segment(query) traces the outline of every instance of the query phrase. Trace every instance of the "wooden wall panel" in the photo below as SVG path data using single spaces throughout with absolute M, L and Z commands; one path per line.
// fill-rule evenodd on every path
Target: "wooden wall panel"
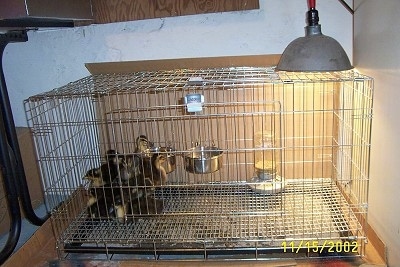
M 167 17 L 188 15 L 234 11 L 257 9 L 259 8 L 259 0 L 134 0 L 115 0 L 111 1 L 107 0 L 92 0 L 94 19 L 95 23 L 107 23 L 138 20 Z

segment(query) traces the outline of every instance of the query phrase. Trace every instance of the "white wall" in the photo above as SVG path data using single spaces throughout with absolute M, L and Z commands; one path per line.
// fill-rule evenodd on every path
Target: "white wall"
M 354 64 L 359 70 L 375 79 L 374 103 L 372 137 L 369 212 L 370 223 L 388 247 L 389 266 L 400 266 L 400 170 L 400 102 L 400 32 L 399 28 L 400 22 L 400 1 L 396 0 L 377 1 L 371 0 L 355 0 L 356 10 L 354 24 L 355 37 L 354 42 Z
M 5 51 L 3 64 L 14 116 L 17 126 L 26 126 L 26 121 L 23 100 L 35 94 L 47 91 L 88 75 L 83 63 L 92 62 L 117 61 L 174 58 L 240 55 L 273 54 L 282 53 L 287 44 L 297 37 L 304 36 L 305 14 L 308 8 L 306 0 L 288 0 L 282 1 L 260 0 L 260 10 L 233 12 L 177 17 L 100 25 L 95 25 L 70 29 L 60 29 L 33 31 L 28 32 L 29 41 L 25 43 L 9 44 Z M 351 58 L 352 54 L 352 15 L 336 0 L 324 0 L 317 3 L 323 33 L 336 39 L 341 43 Z

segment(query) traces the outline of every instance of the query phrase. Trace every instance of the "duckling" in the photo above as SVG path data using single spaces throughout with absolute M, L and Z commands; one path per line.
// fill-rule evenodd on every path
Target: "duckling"
M 115 186 L 99 187 L 93 187 L 89 189 L 89 198 L 87 202 L 87 207 L 88 213 L 91 218 L 112 217 L 116 217 L 120 222 L 124 222 L 125 218 L 126 211 L 126 207 L 129 202 L 129 193 L 126 188 L 122 188 L 114 185 Z
M 154 197 L 149 195 L 147 196 L 143 196 L 139 198 L 133 199 L 129 205 L 126 214 L 135 216 L 136 215 L 160 214 L 161 214 L 164 208 L 164 204 L 162 200 L 154 198 Z
M 127 185 L 132 184 L 132 183 L 135 179 L 135 178 L 139 177 L 140 173 L 140 158 L 138 155 L 134 154 L 129 154 L 131 155 L 127 155 L 123 156 L 121 161 L 119 165 L 119 178 L 123 185 Z
M 109 162 L 103 164 L 99 167 L 98 168 L 94 168 L 88 171 L 87 172 L 83 178 L 89 180 L 91 186 L 97 187 L 112 183 L 113 180 L 117 177 L 118 177 L 118 167 L 113 161 L 109 161 Z
M 110 149 L 106 151 L 106 161 L 111 161 L 115 163 L 116 164 L 117 164 L 119 160 L 118 158 L 119 154 L 116 150 L 112 149 Z
M 142 173 L 143 181 L 145 181 L 147 177 L 151 181 L 152 185 L 157 186 L 165 185 L 167 181 L 167 174 L 163 166 L 163 163 L 166 162 L 167 158 L 165 154 L 161 153 L 154 153 L 151 158 L 150 161 L 150 165 L 148 161 L 143 161 L 143 165 Z
M 87 171 L 83 179 L 87 179 L 90 183 L 89 186 L 98 187 L 110 184 L 118 177 L 119 173 L 119 159 L 115 150 L 108 150 L 106 153 L 106 162 L 99 166 L 101 167 L 91 169 Z
M 151 148 L 154 147 L 154 143 L 149 141 L 146 135 L 141 135 L 137 137 L 136 142 L 136 146 L 135 153 L 143 153 L 147 151 Z
M 113 208 L 112 201 L 109 199 L 105 197 L 104 193 L 98 192 L 98 190 L 101 190 L 101 187 L 90 187 L 88 192 L 89 196 L 89 198 L 87 201 L 87 211 L 90 218 L 101 218 L 108 217 L 112 212 Z
M 88 216 L 91 218 L 107 218 L 111 216 L 109 215 L 112 215 L 114 211 L 114 207 L 111 201 L 107 201 L 107 199 L 102 198 L 99 200 L 95 197 L 91 195 L 87 203 L 87 208 Z
M 156 187 L 166 184 L 167 180 L 167 175 L 165 170 L 162 165 L 165 161 L 167 159 L 165 155 L 160 153 L 155 153 L 150 159 L 146 158 L 142 158 L 142 161 L 140 165 L 140 175 L 133 179 L 129 180 L 129 184 L 130 192 L 132 199 L 139 199 L 146 196 L 153 194 Z
M 117 182 L 121 185 L 126 185 L 130 179 L 137 177 L 140 173 L 140 160 L 139 156 L 134 154 L 124 155 L 120 154 L 114 150 L 107 150 L 106 156 L 107 162 L 103 164 L 98 168 L 95 168 L 88 171 L 84 177 L 86 179 L 90 181 L 90 186 L 97 187 Z
M 122 195 L 116 195 L 114 201 L 114 213 L 113 215 L 117 218 L 118 222 L 123 223 L 126 221 L 126 215 L 129 203 L 128 199 L 126 198 L 130 196 L 129 195 L 127 191 L 124 195 L 124 192 L 122 192 Z

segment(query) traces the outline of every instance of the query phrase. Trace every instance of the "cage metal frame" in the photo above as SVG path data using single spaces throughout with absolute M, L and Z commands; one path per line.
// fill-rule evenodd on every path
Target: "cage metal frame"
M 92 75 L 45 93 L 31 97 L 24 102 L 29 126 L 33 133 L 46 201 L 47 209 L 52 212 L 52 224 L 56 236 L 59 255 L 95 253 L 110 258 L 120 254 L 143 254 L 157 260 L 184 254 L 191 258 L 263 258 L 271 252 L 285 252 L 319 256 L 330 250 L 344 256 L 364 255 L 367 223 L 370 139 L 373 97 L 373 79 L 354 71 L 323 73 L 305 73 L 275 72 L 274 68 L 244 67 L 189 69 L 138 72 L 127 74 L 108 74 Z M 87 216 L 87 195 L 90 185 L 82 179 L 86 171 L 103 163 L 107 149 L 116 149 L 122 156 L 135 154 L 135 137 L 144 133 L 160 146 L 172 145 L 177 159 L 176 170 L 168 175 L 169 183 L 154 188 L 154 198 L 163 201 L 163 212 L 126 214 L 124 223 L 109 217 L 92 219 Z M 284 189 L 268 194 L 254 193 L 254 155 L 258 148 L 254 144 L 254 132 L 268 128 L 276 132 L 278 172 L 284 180 Z M 210 174 L 193 174 L 186 172 L 181 157 L 197 142 L 219 146 L 223 152 L 222 168 Z M 182 98 L 189 93 L 201 93 L 205 99 L 200 113 L 189 112 Z

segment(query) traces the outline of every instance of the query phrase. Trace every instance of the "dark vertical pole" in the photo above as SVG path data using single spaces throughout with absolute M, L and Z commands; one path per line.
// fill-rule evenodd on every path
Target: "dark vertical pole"
M 18 195 L 14 181 L 13 170 L 13 165 L 10 159 L 10 151 L 6 136 L 5 126 L 2 119 L 3 115 L 0 109 L 0 163 L 1 173 L 3 180 L 4 189 L 8 206 L 8 209 L 10 221 L 10 227 L 7 241 L 5 245 L 0 253 L 0 264 L 1 266 L 10 255 L 11 255 L 17 244 L 20 236 L 21 228 L 21 217 L 18 199 Z
M 5 81 L 2 61 L 4 50 L 8 43 L 13 42 L 27 42 L 27 35 L 25 31 L 17 31 L 0 34 L 0 136 L 0 165 L 10 217 L 10 230 L 7 242 L 0 254 L 0 265 L 11 255 L 19 239 L 21 228 L 21 216 L 19 202 L 20 199 L 22 208 L 27 219 L 32 223 L 36 225 L 42 225 L 48 217 L 42 218 L 37 217 L 33 209 L 27 184 L 20 151 L 7 89 Z
M 48 216 L 44 218 L 39 218 L 35 213 L 31 204 L 31 200 L 25 174 L 17 136 L 12 112 L 5 80 L 2 62 L 3 54 L 6 45 L 11 42 L 25 42 L 28 40 L 26 31 L 16 31 L 3 34 L 1 41 L 0 61 L 0 102 L 2 114 L 2 118 L 5 128 L 6 135 L 8 143 L 11 148 L 12 155 L 15 161 L 15 168 L 14 170 L 16 186 L 19 194 L 22 208 L 27 219 L 33 224 L 39 226 L 43 224 Z

